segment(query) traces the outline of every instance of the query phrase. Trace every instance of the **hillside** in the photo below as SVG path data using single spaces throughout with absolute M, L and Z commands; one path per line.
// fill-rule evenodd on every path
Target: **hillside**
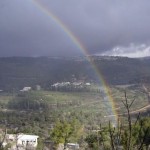
M 21 89 L 25 86 L 35 87 L 35 85 L 40 85 L 47 90 L 50 86 L 50 85 L 56 82 L 71 81 L 69 82 L 81 80 L 87 82 L 96 82 L 97 78 L 93 69 L 90 63 L 85 60 L 85 58 L 64 58 L 42 57 L 33 58 L 31 57 L 9 57 L 7 58 L 0 58 L 0 89 L 5 90 Z M 103 75 L 108 83 L 113 85 L 122 84 L 128 84 L 145 82 L 149 82 L 150 76 L 150 58 L 136 59 L 124 57 L 112 57 L 92 56 L 91 58 L 93 62 L 97 68 Z

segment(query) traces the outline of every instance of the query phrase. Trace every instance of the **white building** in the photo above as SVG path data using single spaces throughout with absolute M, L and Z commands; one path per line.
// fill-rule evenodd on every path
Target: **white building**
M 20 146 L 18 145 L 23 146 L 24 146 L 27 147 L 25 146 L 37 147 L 38 141 L 37 143 L 37 138 L 38 140 L 39 136 L 33 135 L 28 135 L 20 134 L 19 136 L 18 134 L 17 141 L 17 145 Z
M 67 149 L 70 150 L 79 150 L 79 144 L 75 143 L 67 143 Z
M 71 85 L 70 82 L 64 82 L 58 83 L 59 82 L 55 83 L 52 85 L 50 86 L 55 87 L 57 88 L 58 87 L 63 87 Z
M 72 84 L 75 86 L 81 86 L 82 84 L 82 82 L 73 82 Z
M 90 86 L 92 84 L 88 83 L 85 83 L 86 86 Z
M 16 145 L 21 148 L 24 149 L 27 147 L 29 147 L 36 148 L 38 144 L 38 140 L 39 136 L 35 135 L 31 135 L 21 134 L 17 135 L 13 134 L 7 134 L 6 137 L 5 141 L 3 145 L 4 147 L 9 143 L 13 146 L 11 147 L 15 149 L 16 147 Z
M 31 87 L 25 87 L 21 90 L 20 91 L 24 92 L 32 90 L 31 89 Z

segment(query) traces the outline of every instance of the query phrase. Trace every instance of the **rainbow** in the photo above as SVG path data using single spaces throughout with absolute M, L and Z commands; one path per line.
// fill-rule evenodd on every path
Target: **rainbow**
M 33 0 L 33 2 L 37 7 L 38 8 L 45 14 L 50 17 L 50 18 L 53 22 L 57 24 L 57 26 L 61 28 L 61 29 L 69 38 L 74 44 L 82 53 L 86 57 L 88 61 L 91 65 L 97 76 L 100 82 L 103 86 L 103 91 L 105 94 L 107 98 L 106 100 L 105 98 L 105 101 L 107 105 L 107 106 L 110 110 L 109 111 L 109 115 L 111 116 L 111 120 L 116 127 L 118 119 L 118 115 L 116 110 L 115 103 L 112 96 L 111 91 L 108 85 L 101 72 L 99 71 L 98 70 L 96 66 L 93 62 L 91 58 L 90 58 L 87 50 L 83 45 L 78 39 L 72 31 L 71 33 L 71 31 L 61 20 L 48 9 L 44 6 L 37 0 Z M 113 115 L 113 119 L 112 117 Z

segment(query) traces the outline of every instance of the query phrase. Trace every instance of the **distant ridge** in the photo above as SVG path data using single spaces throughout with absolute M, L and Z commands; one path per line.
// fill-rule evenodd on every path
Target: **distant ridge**
M 34 87 L 37 85 L 41 85 L 41 87 L 48 89 L 50 85 L 56 82 L 72 81 L 74 75 L 74 80 L 83 80 L 97 83 L 97 79 L 91 68 L 91 64 L 86 61 L 86 57 L 64 57 L 42 56 L 40 57 L 0 57 L 0 89 L 4 90 L 21 89 L 25 86 L 29 86 Z M 109 84 L 117 85 L 126 84 L 132 84 L 137 83 L 150 82 L 150 57 L 138 58 L 119 57 L 119 56 L 114 57 L 112 56 L 90 56 L 98 71 L 99 69 Z

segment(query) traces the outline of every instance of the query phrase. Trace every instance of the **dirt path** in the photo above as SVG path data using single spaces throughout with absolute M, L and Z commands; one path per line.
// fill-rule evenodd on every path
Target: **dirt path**
M 148 105 L 143 107 L 136 110 L 130 112 L 130 114 L 136 114 L 146 111 L 148 109 L 150 109 L 150 104 Z M 122 114 L 118 114 L 118 116 L 128 115 L 126 114 L 128 113 L 124 113 Z M 113 117 L 117 115 L 109 115 L 107 116 L 103 116 L 106 117 Z
M 149 109 L 150 109 L 150 92 L 149 92 L 147 87 L 143 84 L 143 89 L 146 95 L 147 93 L 148 97 L 148 100 L 149 104 L 138 109 L 131 111 L 130 114 L 137 114 L 143 112 L 144 112 Z M 118 116 L 128 115 L 126 114 L 128 113 L 121 113 L 123 114 L 118 114 Z M 106 117 L 112 117 L 117 115 L 109 115 L 107 116 L 103 116 Z

